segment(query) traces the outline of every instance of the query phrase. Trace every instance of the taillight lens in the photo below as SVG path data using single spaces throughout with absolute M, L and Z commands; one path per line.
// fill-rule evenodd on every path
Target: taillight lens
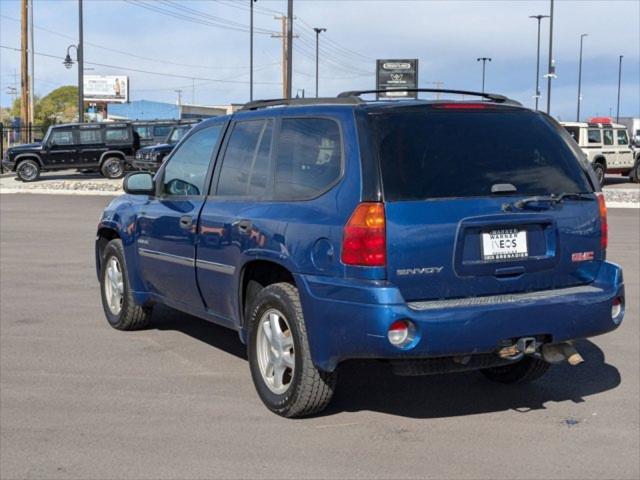
M 382 203 L 366 202 L 358 205 L 343 230 L 343 239 L 341 257 L 342 262 L 347 265 L 362 266 L 386 266 L 386 258 L 385 219 L 384 207 Z
M 596 194 L 598 199 L 599 209 L 601 228 L 601 248 L 606 249 L 608 245 L 608 235 L 607 212 L 606 205 L 604 195 L 604 193 L 600 192 Z

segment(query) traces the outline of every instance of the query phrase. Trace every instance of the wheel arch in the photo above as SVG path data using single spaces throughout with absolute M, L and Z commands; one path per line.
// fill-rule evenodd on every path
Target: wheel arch
M 100 166 L 107 158 L 116 157 L 117 157 L 123 160 L 126 160 L 126 156 L 122 151 L 116 150 L 109 150 L 109 151 L 102 153 L 99 160 Z
M 606 159 L 604 156 L 600 155 L 595 157 L 594 158 L 592 162 L 594 164 L 598 164 L 602 165 L 605 169 L 606 171 L 607 165 Z
M 238 319 L 240 329 L 245 330 L 246 323 L 245 318 L 246 311 L 257 291 L 250 291 L 249 284 L 251 281 L 255 281 L 263 288 L 271 284 L 283 282 L 289 283 L 298 288 L 293 274 L 290 269 L 282 264 L 272 260 L 256 259 L 249 261 L 243 265 L 238 278 L 238 310 L 239 314 Z
M 116 229 L 109 227 L 103 226 L 98 229 L 96 236 L 95 254 L 96 256 L 96 269 L 98 276 L 100 275 L 102 266 L 101 264 L 102 260 L 102 253 L 107 244 L 111 241 L 115 239 L 121 239 L 120 235 Z
M 15 168 L 17 168 L 19 164 L 23 161 L 28 160 L 34 160 L 38 163 L 41 168 L 45 168 L 44 167 L 41 157 L 38 154 L 34 153 L 23 153 L 25 154 L 20 154 L 15 157 Z

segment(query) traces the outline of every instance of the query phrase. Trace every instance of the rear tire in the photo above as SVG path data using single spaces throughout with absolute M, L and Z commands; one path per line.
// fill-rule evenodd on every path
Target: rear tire
M 253 381 L 259 396 L 265 405 L 273 412 L 284 417 L 300 417 L 315 414 L 326 408 L 334 393 L 337 376 L 335 372 L 325 372 L 318 370 L 312 362 L 298 290 L 293 285 L 286 283 L 278 283 L 267 286 L 257 294 L 248 313 L 249 336 L 248 347 L 248 358 Z
M 605 168 L 602 164 L 598 163 L 594 163 L 592 166 L 595 173 L 600 186 L 602 187 L 604 185 L 605 173 Z
M 527 356 L 518 362 L 513 364 L 485 369 L 481 370 L 485 377 L 492 381 L 505 384 L 523 384 L 531 382 L 541 377 L 548 371 L 550 364 L 543 360 L 535 357 L 531 357 Z
M 124 161 L 117 157 L 110 157 L 104 160 L 100 168 L 101 174 L 106 178 L 112 179 L 116 179 L 120 178 L 124 175 L 125 169 Z
M 631 170 L 629 173 L 629 178 L 632 183 L 640 183 L 640 160 L 638 160 L 635 165 Z
M 24 182 L 31 182 L 35 181 L 39 178 L 41 169 L 37 161 L 31 159 L 27 159 L 20 162 L 16 168 L 16 173 L 18 177 Z
M 138 305 L 134 302 L 133 294 L 128 277 L 122 241 L 118 239 L 114 239 L 107 244 L 102 254 L 100 280 L 102 304 L 107 320 L 112 327 L 119 330 L 136 330 L 145 328 L 150 324 L 151 308 Z

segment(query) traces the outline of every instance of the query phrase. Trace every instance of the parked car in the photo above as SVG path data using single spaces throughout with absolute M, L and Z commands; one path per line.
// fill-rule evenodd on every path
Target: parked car
M 570 135 L 552 118 L 499 95 L 469 92 L 484 101 L 363 101 L 364 92 L 347 92 L 336 98 L 253 102 L 231 115 L 203 121 L 189 132 L 155 174 L 133 172 L 124 179 L 125 192 L 106 208 L 97 228 L 96 265 L 106 319 L 115 329 L 130 330 L 147 327 L 154 305 L 163 304 L 235 330 L 247 346 L 249 366 L 258 395 L 269 409 L 285 417 L 307 416 L 326 408 L 336 388 L 337 366 L 345 360 L 362 358 L 386 361 L 401 376 L 479 369 L 488 379 L 502 383 L 524 383 L 541 377 L 552 363 L 568 360 L 573 365 L 583 360 L 571 342 L 617 329 L 623 319 L 625 299 L 622 269 L 606 261 L 607 235 L 606 206 L 596 178 Z M 473 155 L 460 146 L 460 138 L 473 147 Z
M 591 164 L 601 185 L 603 184 L 605 173 L 617 173 L 630 177 L 631 181 L 638 182 L 640 177 L 640 155 L 631 148 L 629 136 L 625 126 L 620 124 L 613 124 L 609 117 L 599 117 L 591 119 L 588 123 L 580 122 L 560 122 L 578 144 Z
M 142 148 L 136 152 L 135 158 L 132 162 L 132 167 L 135 169 L 154 172 L 159 168 L 165 158 L 173 149 L 177 144 L 193 126 L 196 122 L 186 123 L 173 126 L 169 132 L 163 143 Z
M 170 132 L 173 126 L 180 122 L 177 120 L 152 120 L 148 121 L 134 121 L 133 124 L 134 131 L 140 136 L 140 145 L 143 147 L 154 145 L 163 141 Z
M 3 160 L 4 168 L 15 172 L 22 181 L 29 182 L 37 180 L 42 171 L 67 169 L 90 170 L 99 170 L 106 178 L 119 178 L 123 176 L 127 159 L 132 159 L 138 146 L 131 123 L 120 123 L 66 124 L 50 126 L 42 142 L 15 146 L 8 149 Z

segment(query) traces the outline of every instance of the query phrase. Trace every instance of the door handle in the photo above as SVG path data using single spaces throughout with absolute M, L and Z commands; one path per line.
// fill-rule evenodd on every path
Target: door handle
M 237 222 L 237 226 L 240 233 L 248 233 L 252 226 L 252 222 L 249 220 L 241 220 Z
M 186 229 L 187 229 L 191 228 L 193 221 L 193 217 L 189 215 L 185 215 L 180 217 L 179 223 L 181 228 Z

